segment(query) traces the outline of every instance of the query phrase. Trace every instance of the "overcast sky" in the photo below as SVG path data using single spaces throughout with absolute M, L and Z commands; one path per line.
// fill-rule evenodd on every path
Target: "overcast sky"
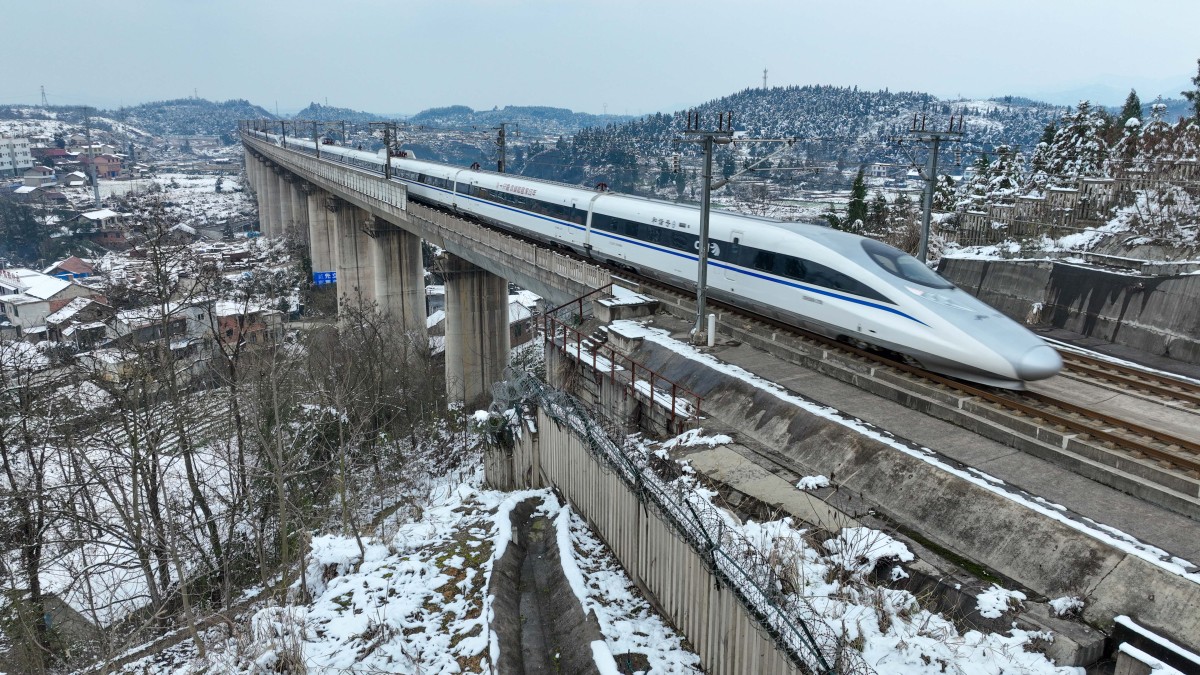
M 760 84 L 766 67 L 769 86 L 815 84 L 926 91 L 942 98 L 1024 95 L 1067 104 L 1085 96 L 1118 105 L 1132 86 L 1146 103 L 1159 93 L 1176 98 L 1195 73 L 1200 50 L 1200 0 L 820 0 L 337 0 L 12 0 L 3 6 L 6 65 L 0 80 L 0 103 L 38 102 L 42 85 L 51 104 L 87 104 L 106 107 L 194 95 L 216 100 L 242 97 L 271 110 L 293 112 L 314 101 L 380 113 L 414 113 L 429 107 L 462 104 L 481 109 L 510 105 L 546 105 L 596 113 L 637 114 L 675 110 Z

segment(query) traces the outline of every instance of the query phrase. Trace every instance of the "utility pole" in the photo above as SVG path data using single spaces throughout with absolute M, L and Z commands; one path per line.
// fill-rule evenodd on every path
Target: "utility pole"
M 508 123 L 502 121 L 498 127 L 492 128 L 497 132 L 497 137 L 496 144 L 498 148 L 497 171 L 500 173 L 505 173 L 506 159 L 506 128 Z
M 85 136 L 88 147 L 89 166 L 90 166 L 94 197 L 95 206 L 98 210 L 101 206 L 101 202 L 98 184 L 98 173 L 95 162 L 93 145 L 90 130 L 90 108 L 85 106 L 83 110 L 85 125 Z
M 385 180 L 390 180 L 391 176 L 391 167 L 390 163 L 392 148 L 392 140 L 395 136 L 396 122 L 370 122 L 369 127 L 382 127 L 384 135 L 385 160 L 384 167 Z
M 927 129 L 927 117 L 923 112 L 919 117 L 914 113 L 908 134 L 894 139 L 899 144 L 906 142 L 928 144 L 930 148 L 922 174 L 925 184 L 920 242 L 917 258 L 923 263 L 927 262 L 930 226 L 933 196 L 937 186 L 937 173 L 940 148 L 943 141 L 950 142 L 959 142 L 963 134 L 963 114 L 959 115 L 956 123 L 952 114 L 946 130 L 942 131 Z
M 704 329 L 709 247 L 710 196 L 713 188 L 712 177 L 712 168 L 714 147 L 718 144 L 725 145 L 732 140 L 732 112 L 719 113 L 718 130 L 700 130 L 700 114 L 697 110 L 688 113 L 687 126 L 684 133 L 686 141 L 702 143 L 704 151 L 703 189 L 701 201 L 700 231 L 698 246 L 697 299 L 697 311 L 695 323 L 690 333 L 691 342 L 696 343 L 705 335 Z M 724 181 L 718 187 L 724 186 Z
M 319 127 L 324 123 L 316 119 L 311 121 L 313 138 L 316 156 L 319 160 L 321 156 L 321 143 L 318 131 Z

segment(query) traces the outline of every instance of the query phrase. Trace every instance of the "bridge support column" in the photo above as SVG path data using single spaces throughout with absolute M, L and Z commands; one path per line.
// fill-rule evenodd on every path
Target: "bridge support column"
M 276 172 L 276 167 L 268 166 L 263 172 L 263 188 L 260 192 L 259 202 L 260 208 L 260 231 L 263 236 L 275 236 L 278 227 L 279 215 L 279 178 Z
M 445 349 L 447 392 L 450 397 L 472 405 L 485 405 L 490 398 L 490 385 L 501 379 L 508 362 L 510 343 L 508 313 L 508 285 L 505 279 L 490 273 L 462 259 L 451 255 L 447 257 L 445 269 L 446 293 L 446 345 Z
M 281 227 L 275 232 L 275 236 L 286 236 L 290 234 L 294 227 L 295 216 L 294 212 L 295 198 L 295 192 L 293 184 L 294 179 L 292 175 L 285 172 L 279 175 L 279 200 L 280 222 Z
M 301 179 L 293 183 L 293 214 L 295 223 L 294 230 L 294 237 L 307 249 L 311 249 L 309 237 L 308 193 L 316 187 Z
M 377 219 L 371 248 L 374 270 L 375 298 L 381 313 L 399 322 L 405 332 L 416 332 L 423 335 L 426 329 L 426 314 L 424 273 L 420 237 L 402 230 L 387 222 Z
M 244 148 L 244 170 L 246 186 L 252 194 L 257 195 L 257 187 L 255 179 L 255 172 L 257 161 L 256 157 L 250 152 L 248 148 Z
M 306 204 L 309 250 L 314 283 L 326 283 L 328 278 L 325 274 L 335 272 L 337 267 L 334 255 L 336 250 L 335 243 L 337 236 L 337 200 L 327 192 L 312 185 L 307 195 Z
M 354 306 L 375 301 L 375 279 L 373 269 L 373 257 L 370 250 L 370 238 L 365 231 L 368 227 L 373 227 L 370 214 L 348 203 L 340 201 L 336 212 L 337 222 L 335 245 L 336 253 L 337 293 L 340 313 L 343 306 Z

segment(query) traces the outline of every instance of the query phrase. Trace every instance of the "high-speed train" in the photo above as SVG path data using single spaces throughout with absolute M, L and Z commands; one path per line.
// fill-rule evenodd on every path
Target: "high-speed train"
M 815 224 L 794 223 L 715 210 L 710 215 L 708 296 L 851 343 L 864 343 L 905 355 L 930 371 L 998 387 L 1021 389 L 1025 382 L 1052 377 L 1063 367 L 1059 353 L 1031 332 L 942 278 L 915 258 L 881 242 Z M 470 215 L 497 226 L 552 245 L 569 248 L 582 255 L 679 286 L 694 288 L 698 262 L 700 213 L 697 207 L 406 157 L 392 157 L 393 179 L 407 184 L 409 198 Z M 321 145 L 320 156 L 382 173 L 383 156 L 332 145 Z M 313 154 L 314 142 L 288 138 L 286 145 Z M 263 135 L 278 144 L 279 136 Z

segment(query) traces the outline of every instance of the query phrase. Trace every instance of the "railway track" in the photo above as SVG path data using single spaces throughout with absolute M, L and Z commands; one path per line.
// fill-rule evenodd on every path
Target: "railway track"
M 767 334 L 769 343 L 779 343 L 778 334 L 787 334 L 794 353 L 789 359 L 858 387 L 901 401 L 918 395 L 941 407 L 934 415 L 1050 461 L 1071 466 L 1096 481 L 1146 497 L 1146 481 L 1170 492 L 1152 497 L 1161 505 L 1200 519 L 1200 444 L 1116 416 L 1101 414 L 1073 402 L 1042 393 L 986 389 L 925 371 L 892 358 L 764 317 L 709 298 L 710 306 L 721 309 L 744 326 L 731 328 L 736 337 L 752 337 L 758 329 L 757 343 Z M 1200 388 L 1189 392 L 1187 384 L 1079 354 L 1062 353 L 1072 375 L 1139 392 L 1200 409 Z M 690 292 L 612 266 L 613 279 L 660 298 L 683 319 L 695 318 Z M 589 264 L 598 263 L 567 251 L 559 251 Z M 722 325 L 728 328 L 735 322 L 723 320 Z M 1184 398 L 1196 393 L 1195 403 Z M 862 375 L 870 375 L 870 385 Z
M 1122 363 L 1090 356 L 1073 350 L 1059 349 L 1064 362 L 1066 376 L 1085 381 L 1096 382 L 1123 392 L 1136 392 L 1153 398 L 1175 403 L 1181 408 L 1200 412 L 1200 383 L 1159 372 L 1151 371 Z
M 1064 396 L 1034 391 L 1016 392 L 987 388 L 934 374 L 882 354 L 850 345 L 710 300 L 711 304 L 725 312 L 721 326 L 732 327 L 734 335 L 756 345 L 787 342 L 797 354 L 791 360 L 802 365 L 817 366 L 823 373 L 898 401 L 916 395 L 940 405 L 934 415 L 1060 464 L 1078 466 L 1081 456 L 1086 466 L 1080 469 L 1090 478 L 1132 493 L 1141 493 L 1140 485 L 1146 480 L 1172 492 L 1163 501 L 1175 503 L 1181 495 L 1186 503 L 1175 508 L 1200 518 L 1200 443 L 1117 415 L 1101 413 Z M 1067 377 L 1105 383 L 1110 388 L 1133 393 L 1155 401 L 1169 401 L 1189 413 L 1200 412 L 1200 387 L 1175 378 L 1069 352 L 1063 352 Z M 657 282 L 638 279 L 639 290 L 659 297 L 687 319 L 688 294 Z M 981 431 L 980 417 L 992 428 Z

